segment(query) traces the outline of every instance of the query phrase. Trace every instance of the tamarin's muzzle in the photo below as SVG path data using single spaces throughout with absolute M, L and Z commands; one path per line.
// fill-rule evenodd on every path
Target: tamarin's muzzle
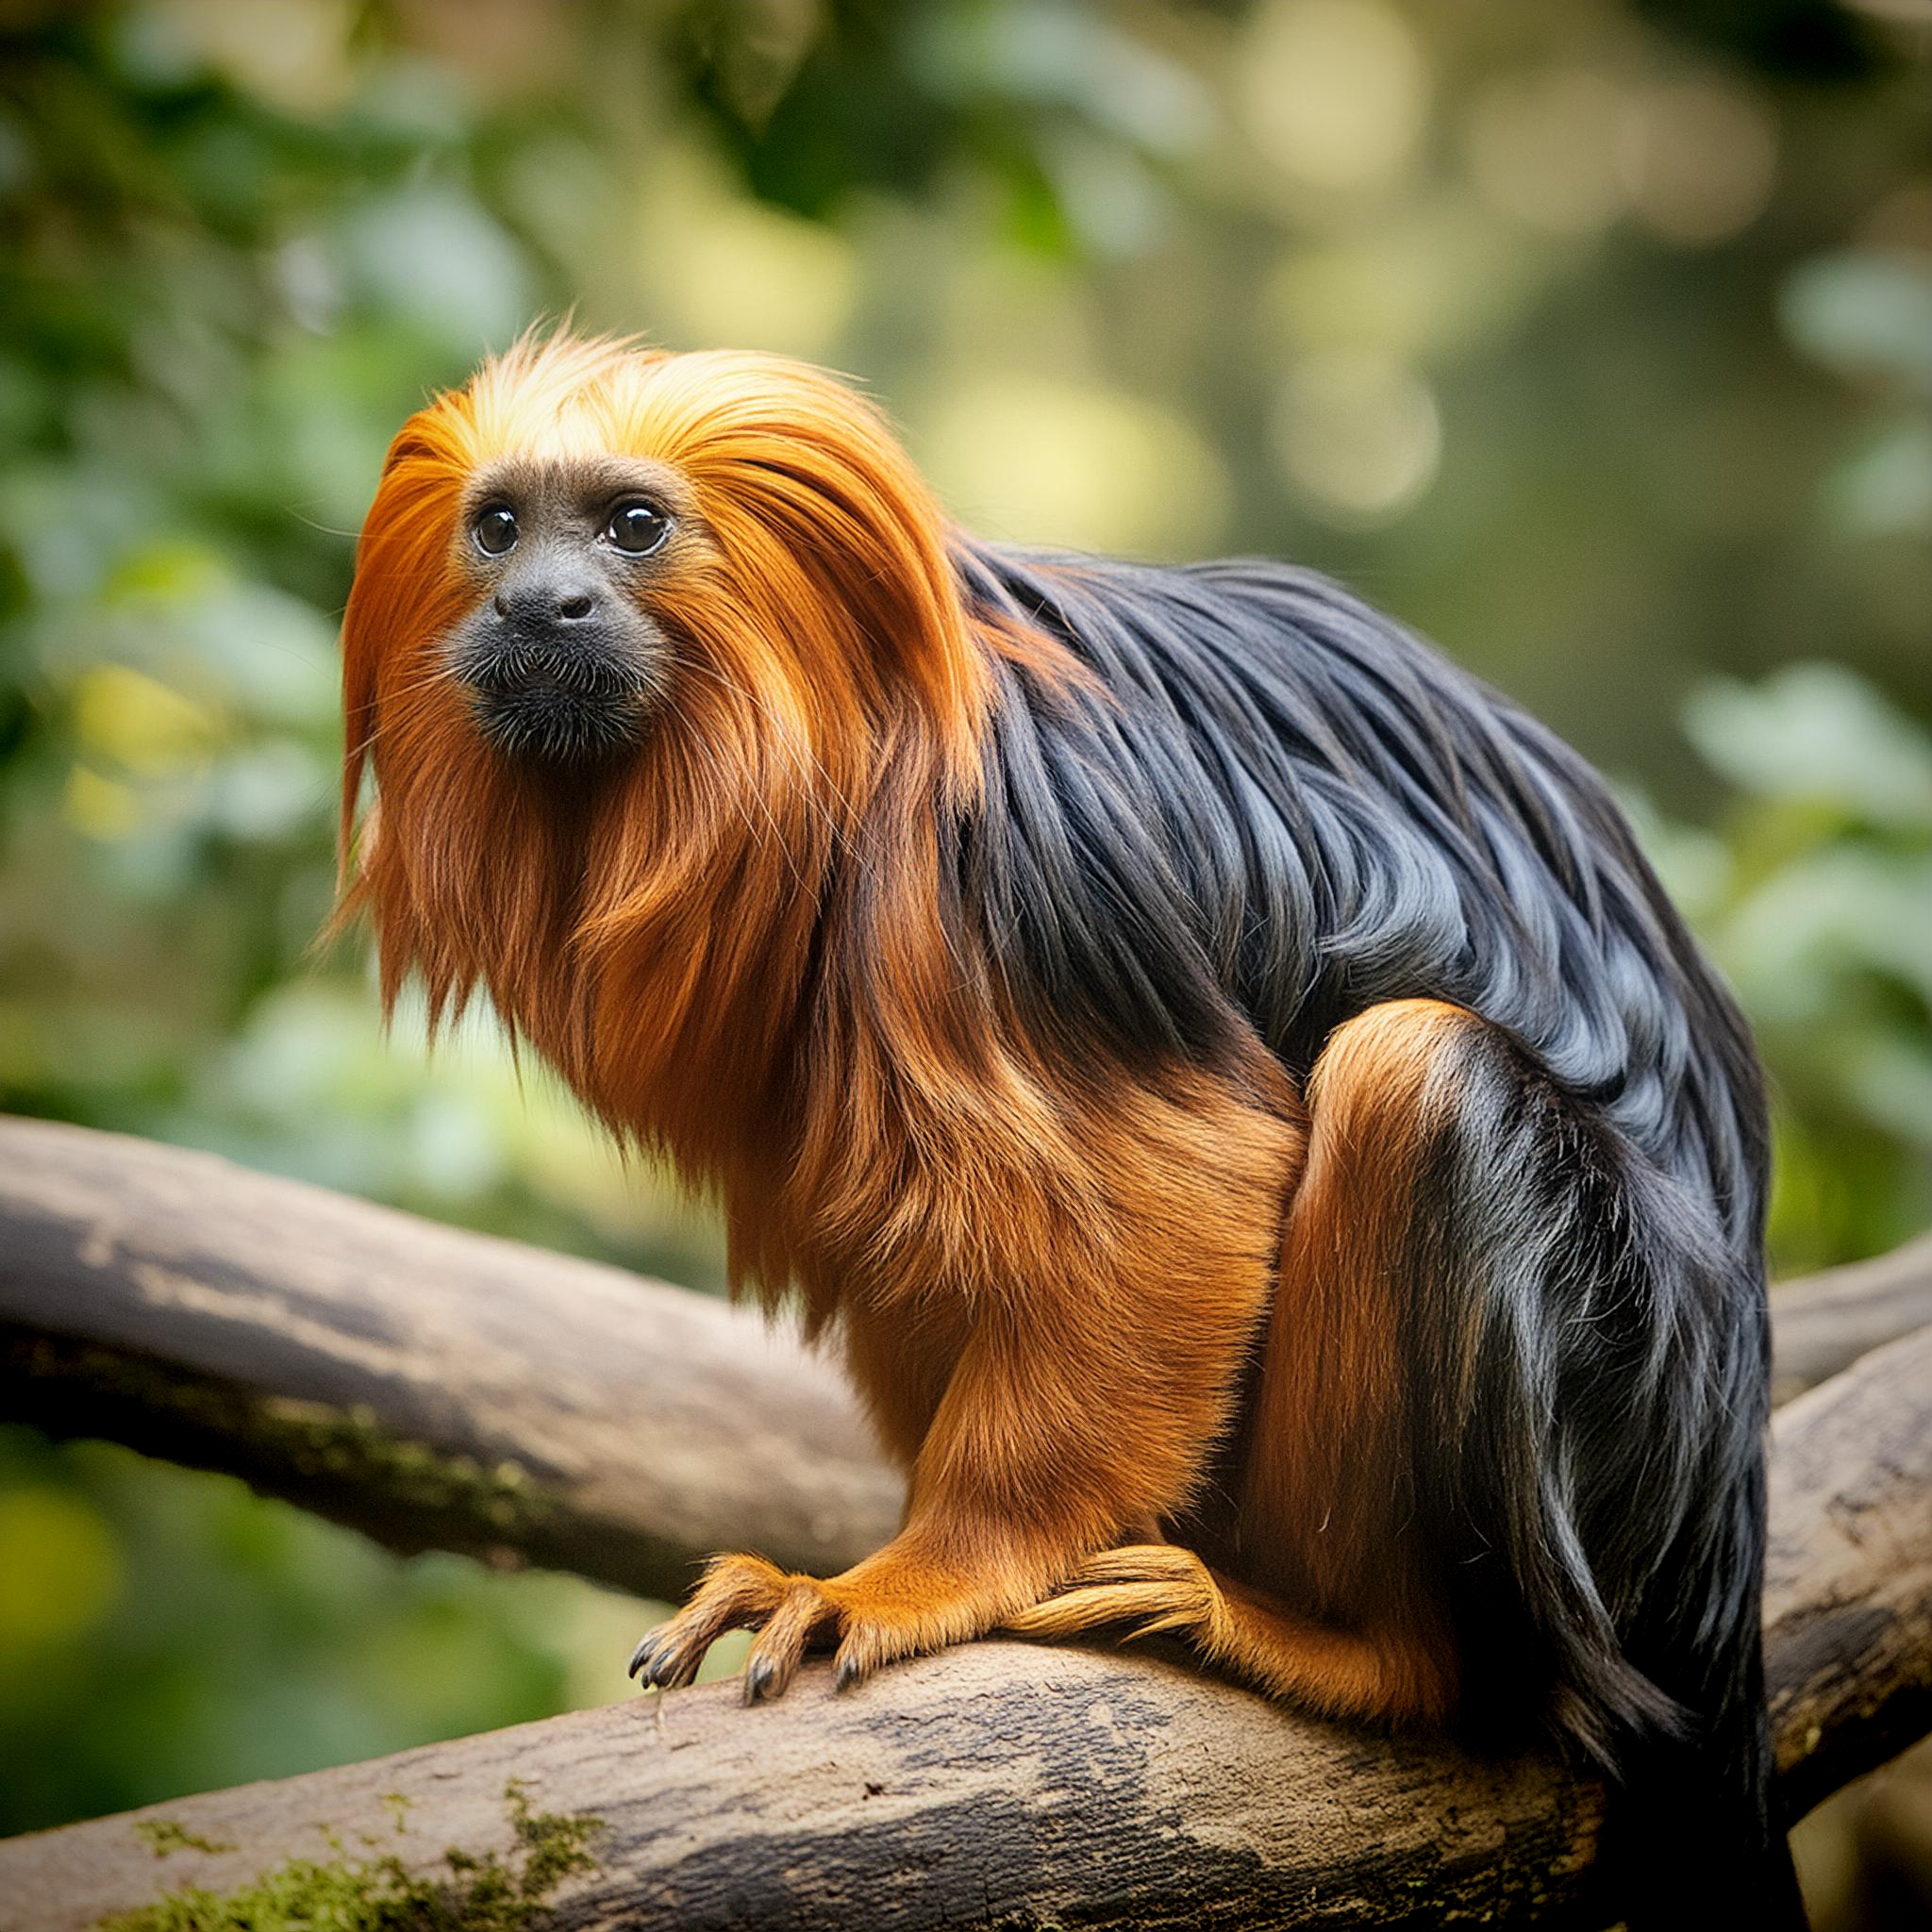
M 633 742 L 640 737 L 661 680 L 662 639 L 650 618 L 565 555 L 538 553 L 505 574 L 494 593 L 450 637 L 449 668 L 471 693 L 473 713 L 483 733 L 500 751 L 551 761 L 605 756 Z

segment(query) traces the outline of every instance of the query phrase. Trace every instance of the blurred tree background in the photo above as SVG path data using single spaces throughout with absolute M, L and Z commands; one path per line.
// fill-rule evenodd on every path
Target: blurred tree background
M 959 518 L 984 533 L 1166 558 L 1253 549 L 1332 570 L 1541 713 L 1623 784 L 1655 855 L 1753 1012 L 1778 1091 L 1774 1261 L 1783 1273 L 1884 1250 L 1932 1219 L 1932 17 L 1924 0 L 168 0 L 95 6 L 0 0 L 0 1107 L 175 1141 L 455 1220 L 715 1287 L 716 1233 L 650 1176 L 625 1173 L 541 1076 L 518 1079 L 481 1024 L 429 1059 L 408 1018 L 385 1042 L 361 948 L 309 952 L 332 892 L 336 624 L 384 444 L 407 411 L 534 319 L 803 354 L 862 377 Z M 622 1656 L 648 1611 L 563 1577 L 493 1575 L 451 1557 L 405 1564 L 225 1481 L 0 1429 L 0 1831 L 397 1747 L 620 1694 Z M 1880 1909 L 1817 1854 L 1827 1924 Z

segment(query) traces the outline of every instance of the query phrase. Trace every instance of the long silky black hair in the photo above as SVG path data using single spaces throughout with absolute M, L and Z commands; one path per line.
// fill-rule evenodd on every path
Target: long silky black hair
M 982 800 L 959 818 L 952 915 L 974 929 L 1030 1027 L 1079 1053 L 1213 1062 L 1249 1027 L 1300 1077 L 1334 1026 L 1377 1002 L 1418 995 L 1457 1003 L 1494 1024 L 1469 1058 L 1454 1135 L 1431 1156 L 1426 1214 L 1411 1231 L 1407 1348 L 1437 1370 L 1413 1395 L 1414 1486 L 1455 1620 L 1475 1715 L 1542 1724 L 1641 1790 L 1646 1833 L 1697 1817 L 1706 1867 L 1779 1905 L 1794 1895 L 1767 1808 L 1770 1769 L 1759 1641 L 1768 1348 L 1761 1248 L 1769 1141 L 1761 1082 L 1744 1023 L 1662 891 L 1602 780 L 1554 735 L 1386 618 L 1315 574 L 1252 559 L 1169 569 L 961 543 L 955 559 L 968 604 L 991 624 L 1045 629 L 1093 674 L 1074 689 L 1004 661 Z
M 1511 1032 L 1562 1089 L 1599 1108 L 1654 1161 L 1707 1200 L 1739 1253 L 1755 1256 L 1760 1241 L 1767 1141 L 1760 1083 L 1745 1026 L 1663 892 L 1601 779 L 1551 732 L 1395 625 L 1320 575 L 1263 560 L 1237 560 L 1170 569 L 974 548 L 959 558 L 972 602 L 1049 630 L 1096 673 L 1103 692 L 1073 705 L 1009 666 L 991 747 L 995 772 L 984 818 L 963 828 L 961 887 L 993 931 L 1008 935 L 1011 990 L 1040 1002 L 1040 1018 L 1097 1030 L 1122 1050 L 1214 1055 L 1235 1009 L 1301 1074 L 1334 1024 L 1377 1001 L 1423 994 L 1461 1004 Z

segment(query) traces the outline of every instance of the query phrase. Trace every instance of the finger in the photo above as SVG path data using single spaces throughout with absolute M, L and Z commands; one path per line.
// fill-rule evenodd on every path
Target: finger
M 758 1623 L 774 1607 L 787 1586 L 783 1574 L 763 1560 L 743 1556 L 714 1558 L 688 1605 L 673 1618 L 647 1634 L 632 1656 L 630 1674 L 649 1688 L 681 1688 L 694 1678 L 711 1644 L 728 1630 Z
M 1205 1574 L 1205 1566 L 1193 1552 L 1174 1545 L 1144 1543 L 1105 1549 L 1086 1558 L 1068 1580 L 1079 1585 L 1144 1582 L 1200 1584 Z
M 689 1633 L 681 1619 L 675 1617 L 648 1630 L 635 1649 L 628 1663 L 628 1674 L 646 1688 L 673 1688 L 689 1681 L 694 1663 L 689 1668 Z
M 842 1691 L 858 1683 L 885 1664 L 911 1655 L 922 1647 L 919 1632 L 913 1627 L 874 1619 L 847 1618 L 834 1665 L 834 1689 Z M 927 1639 L 928 1645 L 945 1641 L 940 1637 Z
M 1003 1628 L 1019 1635 L 1061 1639 L 1096 1629 L 1168 1614 L 1176 1608 L 1174 1593 L 1166 1584 L 1138 1581 L 1084 1586 L 1067 1591 L 1021 1610 L 1004 1621 Z
M 681 1615 L 647 1633 L 631 1658 L 631 1674 L 644 1687 L 663 1690 L 683 1688 L 694 1678 L 711 1643 L 721 1632 L 702 1624 L 691 1624 Z
M 812 1637 L 837 1614 L 814 1583 L 804 1583 L 793 1586 L 768 1618 L 747 1659 L 744 1674 L 746 1703 L 754 1703 L 784 1693 Z

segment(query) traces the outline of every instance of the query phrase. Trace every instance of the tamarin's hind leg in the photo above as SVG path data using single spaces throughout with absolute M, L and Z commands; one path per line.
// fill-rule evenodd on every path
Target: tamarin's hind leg
M 1490 1030 L 1475 1015 L 1441 1002 L 1411 1000 L 1375 1006 L 1331 1035 L 1307 1084 L 1310 1133 L 1305 1171 L 1287 1212 L 1277 1286 L 1253 1403 L 1230 1447 L 1232 1516 L 1174 1530 L 1208 1554 L 1150 1544 L 1109 1551 L 1085 1564 L 1061 1593 L 1013 1622 L 1013 1629 L 1055 1637 L 1116 1624 L 1183 1636 L 1222 1667 L 1271 1692 L 1333 1714 L 1401 1723 L 1445 1720 L 1457 1701 L 1457 1663 L 1416 1507 L 1408 1299 L 1420 1286 L 1406 1278 L 1415 1223 L 1432 1212 L 1426 1182 L 1437 1117 L 1455 1105 L 1456 1072 L 1471 1032 Z M 1414 1364 L 1421 1376 L 1451 1372 L 1446 1359 Z
M 1091 1559 L 1019 1627 L 1060 1635 L 1110 1624 L 1183 1634 L 1208 1657 L 1262 1687 L 1323 1711 L 1392 1720 L 1453 1715 L 1467 1733 L 1501 1743 L 1553 1731 L 1610 1774 L 1616 1793 L 1608 1843 L 1631 1924 L 1798 1924 L 1789 1862 L 1772 1812 L 1758 1623 L 1767 1341 L 1760 1268 L 1695 1173 L 1667 1169 L 1624 1135 L 1609 1113 L 1564 1088 L 1506 1032 L 1452 1005 L 1409 999 L 1374 1007 L 1334 1031 L 1307 1080 L 1306 1162 L 1286 1211 L 1279 1272 L 1250 1392 L 1191 1510 L 1160 1526 L 1191 1549 L 1121 1548 Z

